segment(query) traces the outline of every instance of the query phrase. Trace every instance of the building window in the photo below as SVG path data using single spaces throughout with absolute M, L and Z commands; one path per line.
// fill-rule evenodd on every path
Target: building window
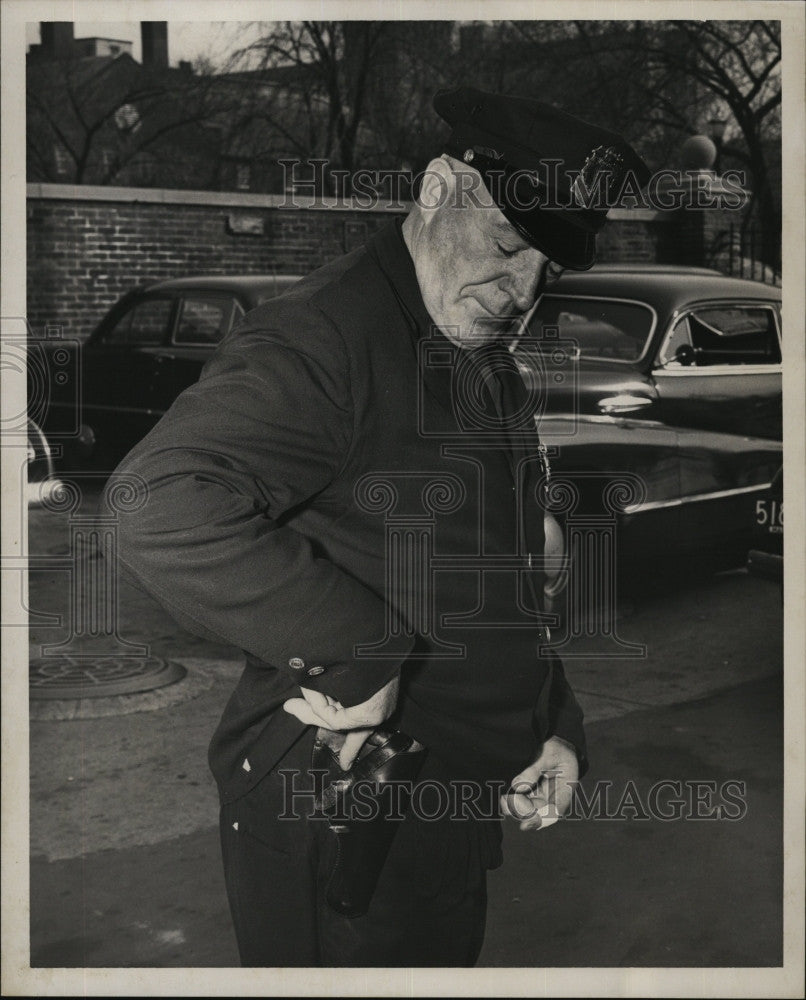
M 250 188 L 251 173 L 249 164 L 238 164 L 236 167 L 236 190 L 249 190 Z
M 57 174 L 62 175 L 67 175 L 70 171 L 70 158 L 67 152 L 59 143 L 55 143 L 53 147 L 55 169 Z
M 155 158 L 148 152 L 141 151 L 134 156 L 131 161 L 129 167 L 129 175 L 131 183 L 147 186 L 153 183 L 155 176 Z
M 140 127 L 141 123 L 139 114 L 136 108 L 131 104 L 126 103 L 119 107 L 114 116 L 115 124 L 120 131 L 129 132 L 136 132 Z

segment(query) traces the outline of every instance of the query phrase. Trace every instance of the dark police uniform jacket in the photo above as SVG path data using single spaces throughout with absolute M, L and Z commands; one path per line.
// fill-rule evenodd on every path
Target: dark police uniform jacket
M 199 634 L 232 643 L 246 652 L 246 666 L 212 741 L 208 757 L 224 802 L 240 797 L 256 784 L 306 728 L 281 708 L 303 686 L 331 695 L 347 707 L 363 702 L 400 671 L 402 692 L 393 723 L 425 744 L 451 776 L 508 781 L 535 758 L 545 737 L 556 734 L 573 744 L 585 767 L 582 716 L 557 657 L 540 647 L 546 640 L 534 599 L 542 590 L 543 513 L 539 505 L 538 441 L 528 397 L 505 349 L 491 347 L 481 367 L 432 328 L 398 221 L 382 229 L 366 246 L 329 264 L 248 315 L 207 364 L 198 383 L 186 390 L 117 471 L 143 477 L 148 498 L 139 510 L 119 514 L 121 563 L 182 625 Z M 502 431 L 501 412 L 517 415 Z

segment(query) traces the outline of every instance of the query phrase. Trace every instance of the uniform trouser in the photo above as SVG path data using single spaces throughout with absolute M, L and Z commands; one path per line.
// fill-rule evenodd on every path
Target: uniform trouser
M 334 838 L 323 819 L 277 819 L 288 807 L 289 772 L 309 769 L 313 732 L 296 743 L 281 762 L 244 797 L 221 808 L 221 836 L 225 878 L 242 965 L 251 967 L 328 966 L 454 967 L 475 965 L 483 941 L 487 903 L 486 871 L 500 864 L 500 858 L 498 821 L 451 818 L 447 810 L 442 817 L 426 820 L 410 809 L 397 831 L 367 914 L 351 919 L 334 912 L 325 901 L 325 885 L 333 862 Z M 295 811 L 309 814 L 310 803 L 301 803 Z M 435 767 L 426 763 L 433 782 Z

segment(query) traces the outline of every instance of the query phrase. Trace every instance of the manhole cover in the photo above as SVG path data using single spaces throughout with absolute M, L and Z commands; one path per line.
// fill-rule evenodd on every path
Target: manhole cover
M 110 656 L 78 657 L 59 655 L 32 659 L 29 668 L 29 689 L 31 699 L 54 699 L 65 700 L 109 697 L 116 695 L 147 692 L 173 684 L 186 677 L 188 671 L 181 664 L 156 658 L 120 657 Z

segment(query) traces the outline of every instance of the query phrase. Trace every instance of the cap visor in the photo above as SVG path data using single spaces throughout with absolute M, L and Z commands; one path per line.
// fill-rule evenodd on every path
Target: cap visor
M 559 265 L 573 270 L 588 270 L 596 261 L 596 235 L 569 223 L 560 218 L 561 213 L 556 210 L 534 208 L 527 212 L 519 212 L 508 205 L 500 207 L 506 218 L 529 243 Z

